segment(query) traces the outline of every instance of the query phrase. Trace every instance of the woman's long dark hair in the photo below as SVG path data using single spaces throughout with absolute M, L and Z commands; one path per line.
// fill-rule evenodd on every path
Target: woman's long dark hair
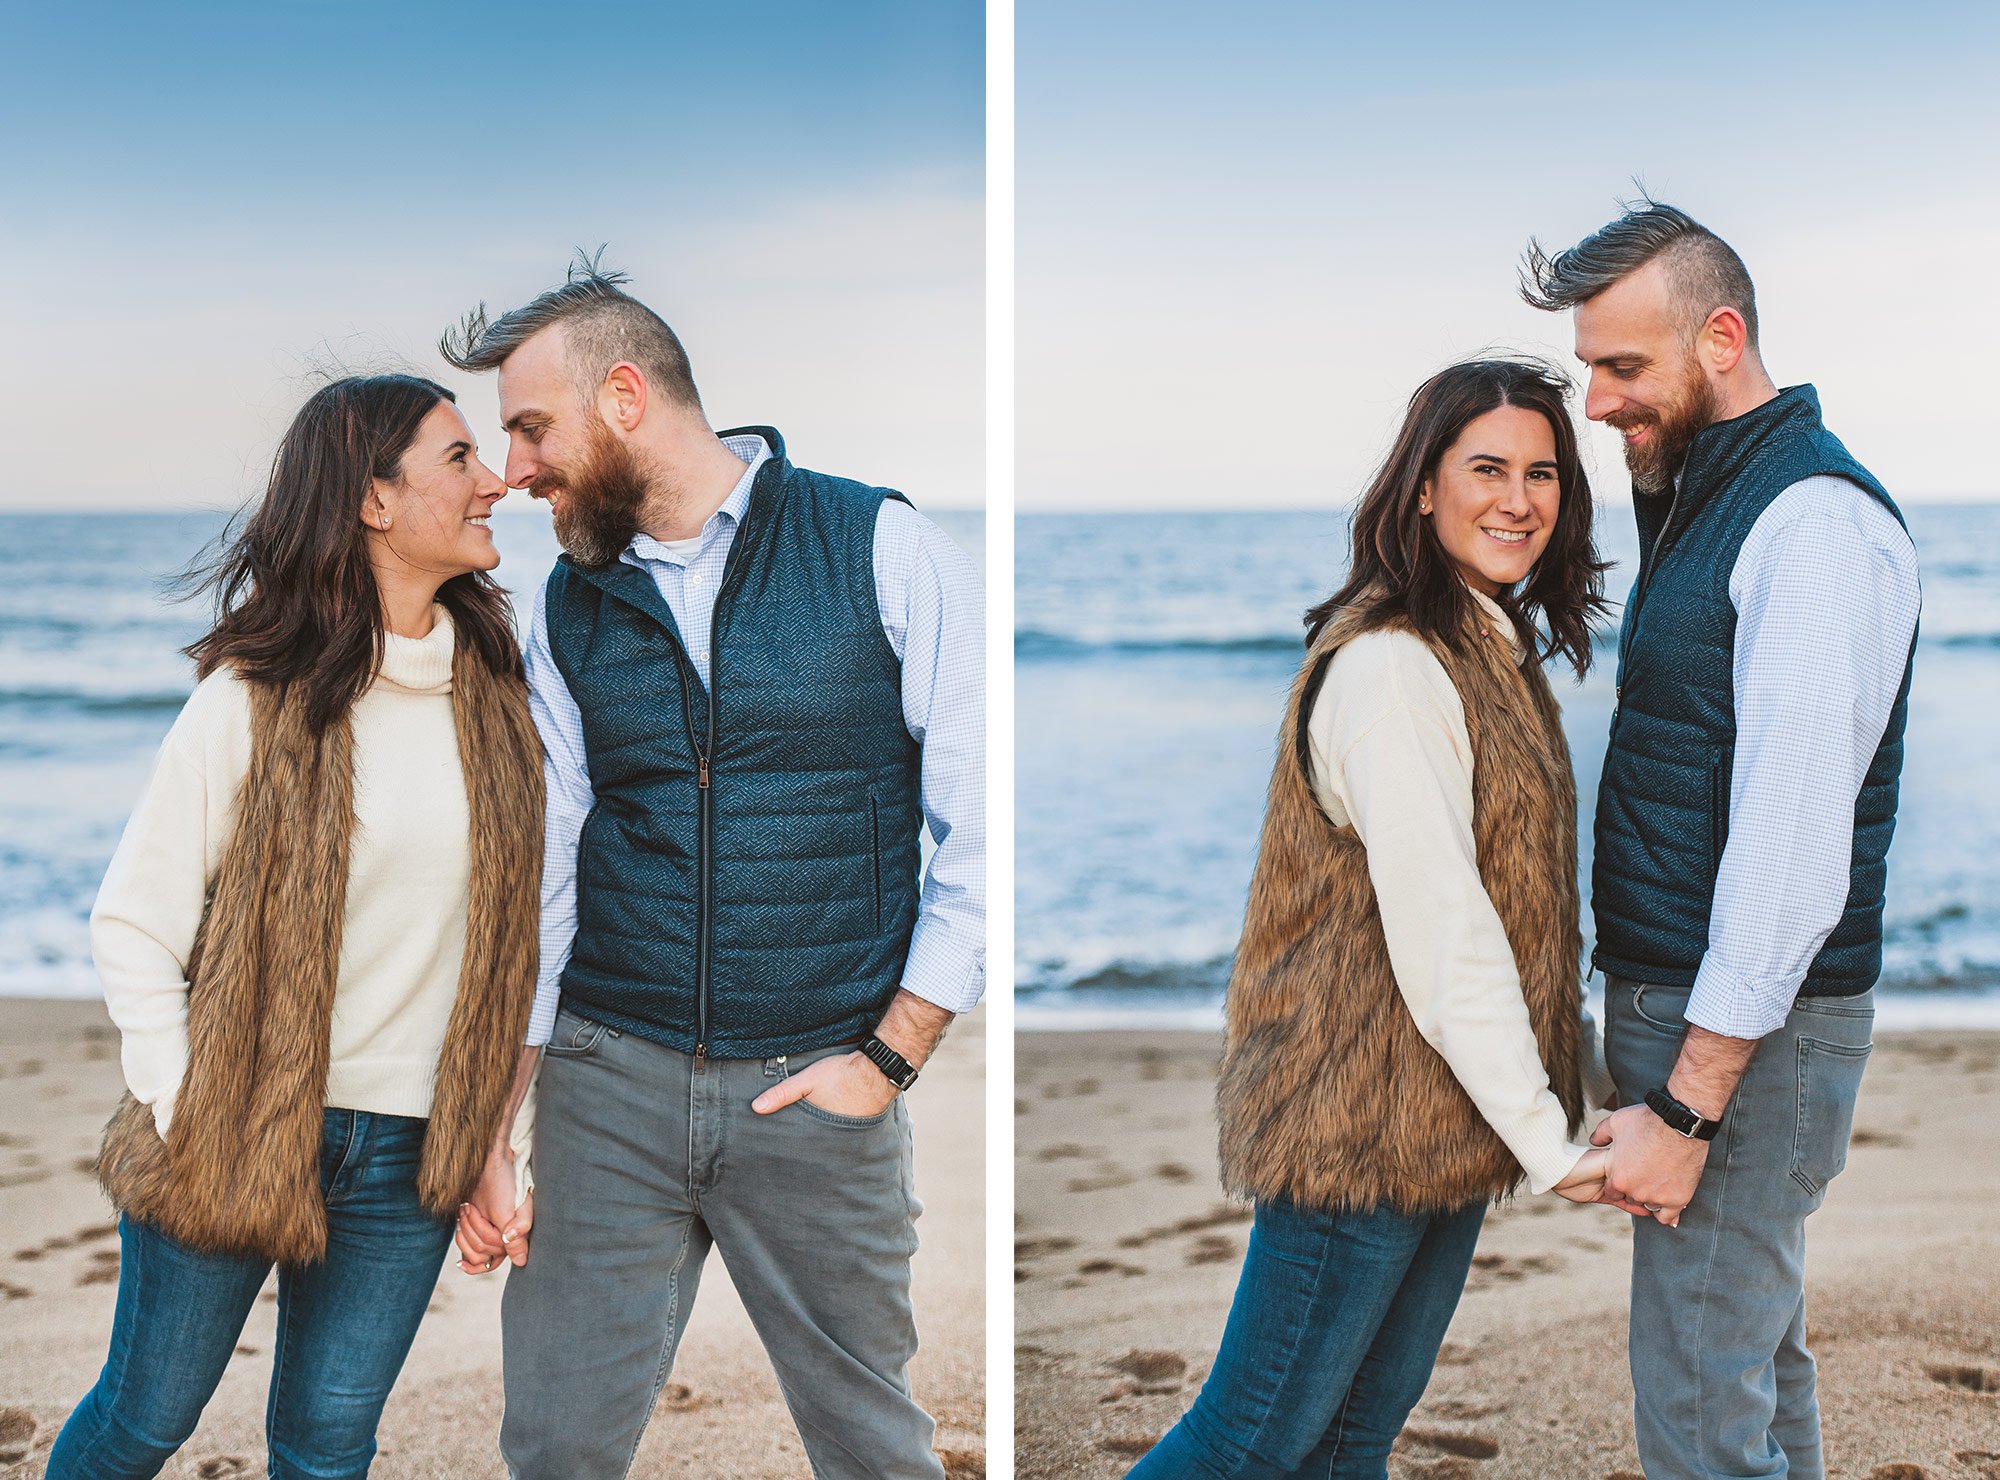
M 1441 458 L 1474 419 L 1505 404 L 1539 412 L 1554 433 L 1560 505 L 1550 541 L 1524 583 L 1498 600 L 1525 630 L 1541 629 L 1537 657 L 1544 662 L 1560 652 L 1582 679 L 1592 662 L 1590 623 L 1605 614 L 1604 575 L 1610 563 L 1599 560 L 1592 533 L 1593 502 L 1566 406 L 1569 382 L 1555 367 L 1532 359 L 1493 358 L 1455 364 L 1435 374 L 1414 392 L 1395 444 L 1353 513 L 1351 569 L 1341 589 L 1305 613 L 1309 644 L 1338 611 L 1360 605 L 1371 615 L 1399 615 L 1429 640 L 1449 646 L 1459 643 L 1472 597 L 1418 503 L 1425 482 L 1436 475 Z
M 226 662 L 252 681 L 300 688 L 310 722 L 318 729 L 341 719 L 371 683 L 383 655 L 384 621 L 360 513 L 373 479 L 394 480 L 422 422 L 441 401 L 456 401 L 449 389 L 415 375 L 387 374 L 341 378 L 320 389 L 302 407 L 278 446 L 265 495 L 218 544 L 219 552 L 189 571 L 180 584 L 185 594 L 213 593 L 218 614 L 212 630 L 185 650 L 203 679 Z M 484 572 L 470 572 L 445 581 L 437 597 L 450 613 L 458 642 L 470 644 L 494 673 L 520 675 L 522 666 L 507 594 Z

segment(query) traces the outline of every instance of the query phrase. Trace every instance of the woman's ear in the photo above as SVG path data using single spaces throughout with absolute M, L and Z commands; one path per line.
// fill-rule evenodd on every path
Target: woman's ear
M 363 502 L 361 513 L 362 523 L 372 529 L 385 533 L 391 526 L 392 520 L 387 505 L 382 497 L 379 480 L 371 480 L 370 489 Z

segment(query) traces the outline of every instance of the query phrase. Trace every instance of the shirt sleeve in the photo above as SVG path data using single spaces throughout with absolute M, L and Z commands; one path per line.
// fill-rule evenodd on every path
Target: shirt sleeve
M 900 500 L 883 500 L 875 525 L 873 559 L 877 598 L 886 637 L 901 663 L 901 697 L 906 730 L 921 747 L 920 804 L 935 847 L 923 877 L 917 917 L 901 984 L 903 988 L 955 1014 L 971 1010 L 980 1001 L 985 986 L 984 602 L 978 573 L 969 557 L 942 530 Z
M 236 795 L 248 768 L 249 716 L 247 697 L 231 674 L 223 673 L 206 680 L 195 692 L 165 739 L 146 787 L 123 832 L 93 906 L 89 924 L 92 952 L 108 1011 L 121 1036 L 121 1065 L 129 1092 L 152 1109 L 159 1133 L 165 1137 L 188 1061 L 187 967 L 205 908 L 208 887 L 226 842 Z
M 1732 568 L 1729 592 L 1737 613 L 1733 660 L 1736 739 L 1731 772 L 1728 835 L 1719 864 L 1707 946 L 1686 1010 L 1687 1021 L 1728 1037 L 1758 1039 L 1784 1023 L 1812 962 L 1843 912 L 1850 890 L 1855 802 L 1898 695 L 1911 650 L 1921 598 L 1914 546 L 1901 526 L 1878 502 L 1847 480 L 1821 475 L 1790 486 L 1758 517 Z
M 553 658 L 547 634 L 546 585 L 537 594 L 529 639 L 524 651 L 531 715 L 543 744 L 546 802 L 537 985 L 525 1040 L 526 1046 L 541 1047 L 551 1036 L 559 1004 L 561 978 L 573 949 L 577 924 L 577 861 L 581 829 L 596 799 L 586 762 L 581 714 Z
M 1589 1148 L 1568 1141 L 1568 1117 L 1549 1085 L 1505 930 L 1479 876 L 1473 826 L 1472 762 L 1460 701 L 1438 661 L 1420 641 L 1402 634 L 1369 634 L 1352 641 L 1336 655 L 1307 722 L 1317 793 L 1336 821 L 1344 814 L 1363 842 L 1397 987 L 1422 1036 L 1441 1055 L 1480 1113 L 1520 1162 L 1535 1193 L 1545 1192 L 1568 1175 Z

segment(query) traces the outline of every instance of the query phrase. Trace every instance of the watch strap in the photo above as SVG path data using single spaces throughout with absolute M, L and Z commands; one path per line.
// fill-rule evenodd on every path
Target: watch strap
M 902 1056 L 877 1037 L 871 1035 L 862 1042 L 859 1051 L 871 1061 L 901 1092 L 909 1089 L 918 1079 L 919 1071 Z
M 1706 1142 L 1714 1138 L 1720 1126 L 1719 1120 L 1705 1118 L 1662 1088 L 1648 1091 L 1644 1098 L 1648 1107 L 1673 1130 L 1687 1138 Z

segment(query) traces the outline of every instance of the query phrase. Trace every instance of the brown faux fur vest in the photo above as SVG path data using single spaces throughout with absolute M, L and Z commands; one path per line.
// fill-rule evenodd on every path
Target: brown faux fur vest
M 324 1255 L 327 1232 L 319 1175 L 331 1023 L 345 909 L 353 802 L 353 736 L 348 718 L 315 734 L 299 701 L 266 684 L 251 684 L 252 755 L 189 964 L 189 1062 L 164 1144 L 148 1107 L 127 1094 L 106 1128 L 97 1171 L 115 1206 L 201 1251 L 253 1254 L 289 1265 L 316 1261 Z M 439 1216 L 450 1216 L 476 1183 L 493 1140 L 523 1039 L 534 987 L 544 794 L 540 750 L 520 678 L 496 676 L 462 636 L 453 657 L 452 700 L 459 754 L 470 806 L 470 889 L 463 968 L 439 1061 L 417 1186 L 424 1205 Z
M 1398 994 L 1362 843 L 1351 826 L 1335 827 L 1312 794 L 1304 729 L 1311 697 L 1337 648 L 1373 625 L 1351 612 L 1335 617 L 1313 646 L 1291 689 L 1242 936 L 1227 995 L 1227 1040 L 1218 1090 L 1222 1178 L 1233 1193 L 1329 1208 L 1437 1211 L 1507 1193 L 1522 1176 L 1520 1167 L 1418 1028 Z M 1580 942 L 1573 779 L 1556 701 L 1537 662 L 1515 663 L 1503 635 L 1471 627 L 1456 648 L 1431 644 L 1461 698 L 1474 757 L 1474 829 L 1479 872 L 1513 948 L 1541 1057 L 1575 1133 L 1582 1111 L 1578 1064 Z

